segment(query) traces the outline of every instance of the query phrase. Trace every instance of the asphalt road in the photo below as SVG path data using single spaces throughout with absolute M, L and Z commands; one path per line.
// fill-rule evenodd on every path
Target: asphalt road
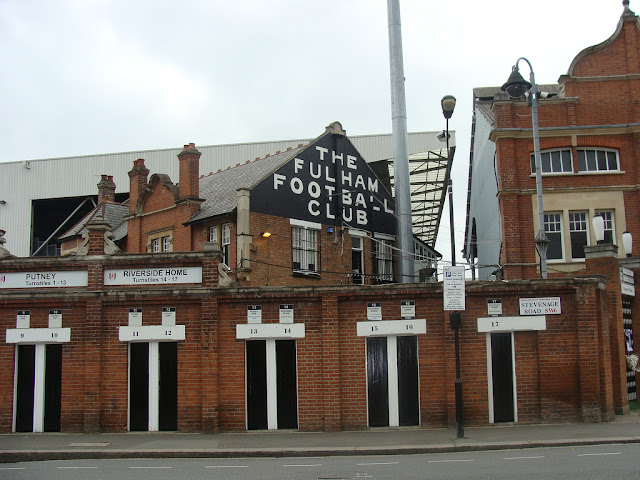
M 31 462 L 0 465 L 0 479 L 48 479 L 80 479 L 84 480 L 103 479 L 126 480 L 201 479 L 232 480 L 257 479 L 265 480 L 302 479 L 488 479 L 505 480 L 533 479 L 556 480 L 587 479 L 591 480 L 634 479 L 640 478 L 640 446 L 636 444 L 490 451 L 429 455 L 410 455 L 347 457 L 236 459 L 136 459 Z

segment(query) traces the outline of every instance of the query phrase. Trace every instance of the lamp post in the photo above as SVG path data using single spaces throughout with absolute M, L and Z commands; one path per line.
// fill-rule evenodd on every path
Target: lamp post
M 533 136 L 534 146 L 534 153 L 536 181 L 536 188 L 538 211 L 538 232 L 535 238 L 535 242 L 540 258 L 540 267 L 541 277 L 547 279 L 547 249 L 549 240 L 545 233 L 544 226 L 544 216 L 541 177 L 541 162 L 539 140 L 538 111 L 538 87 L 536 83 L 533 69 L 530 62 L 525 57 L 520 57 L 512 68 L 511 74 L 508 80 L 500 89 L 505 92 L 512 98 L 521 98 L 528 90 L 532 109 Z M 530 82 L 526 81 L 519 72 L 518 65 L 521 60 L 525 61 L 528 65 L 530 69 Z
M 461 326 L 461 314 L 457 310 L 449 313 L 450 326 L 454 331 L 455 358 L 456 368 L 455 391 L 456 417 L 456 422 L 457 438 L 464 438 L 463 402 L 462 395 L 462 384 L 460 368 L 459 330 Z M 450 157 L 449 138 L 450 138 L 448 122 L 452 115 L 456 104 L 456 98 L 450 95 L 447 95 L 442 98 L 441 103 L 443 114 L 446 120 L 446 127 L 445 134 L 449 175 L 448 180 L 449 213 L 450 217 L 451 258 L 452 266 L 456 266 L 455 243 L 454 221 L 453 210 L 453 201 L 451 171 L 452 163 Z

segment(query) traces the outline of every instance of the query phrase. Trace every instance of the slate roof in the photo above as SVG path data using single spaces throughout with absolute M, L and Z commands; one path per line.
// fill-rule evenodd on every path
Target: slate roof
M 123 238 L 127 233 L 125 217 L 129 214 L 129 209 L 128 204 L 111 203 L 107 202 L 98 205 L 74 226 L 58 238 L 59 242 L 76 236 L 80 236 L 87 232 L 86 225 L 95 218 L 102 218 L 112 229 L 116 240 Z M 124 225 L 124 229 L 118 227 Z
M 236 191 L 240 188 L 246 188 L 250 189 L 254 187 L 309 146 L 306 145 L 279 153 L 222 170 L 207 176 L 200 178 L 199 187 L 199 196 L 205 200 L 201 205 L 199 211 L 194 214 L 186 224 L 197 223 L 221 215 L 232 213 L 237 207 L 237 196 Z

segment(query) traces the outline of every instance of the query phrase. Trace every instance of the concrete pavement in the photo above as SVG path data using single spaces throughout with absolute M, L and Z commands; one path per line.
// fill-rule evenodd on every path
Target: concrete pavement
M 11 434 L 0 434 L 0 463 L 43 460 L 111 458 L 219 458 L 242 457 L 295 457 L 435 453 L 469 451 L 619 443 L 640 443 L 640 412 L 636 411 L 628 415 L 618 416 L 613 422 L 593 424 L 558 424 L 532 425 L 512 424 L 465 428 L 465 438 L 456 439 L 456 429 L 398 428 L 373 429 L 349 432 L 307 432 L 289 431 L 226 433 L 215 434 L 162 432 L 75 434 L 71 433 Z

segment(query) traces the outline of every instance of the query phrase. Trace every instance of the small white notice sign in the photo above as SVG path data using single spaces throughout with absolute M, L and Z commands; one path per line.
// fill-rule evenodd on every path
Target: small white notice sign
M 252 324 L 258 324 L 262 322 L 262 309 L 261 305 L 247 305 L 247 323 Z
M 415 318 L 415 301 L 411 300 L 407 300 L 409 301 L 402 301 L 401 304 L 401 319 L 411 319 Z
M 289 324 L 294 323 L 294 310 L 292 304 L 281 304 L 279 307 L 279 319 L 280 323 Z
M 49 315 L 48 322 L 49 328 L 62 328 L 62 310 L 50 310 Z
M 162 307 L 162 325 L 167 326 L 172 326 L 176 325 L 176 307 Z
M 371 302 L 367 304 L 367 319 L 371 321 L 378 321 L 382 320 L 382 316 L 381 303 L 377 302 Z
M 464 266 L 449 266 L 443 269 L 444 308 L 445 311 L 456 311 L 465 310 L 465 271 Z
M 131 308 L 130 310 L 129 308 L 128 322 L 129 326 L 136 327 L 138 327 L 142 326 L 142 309 L 140 308 Z

